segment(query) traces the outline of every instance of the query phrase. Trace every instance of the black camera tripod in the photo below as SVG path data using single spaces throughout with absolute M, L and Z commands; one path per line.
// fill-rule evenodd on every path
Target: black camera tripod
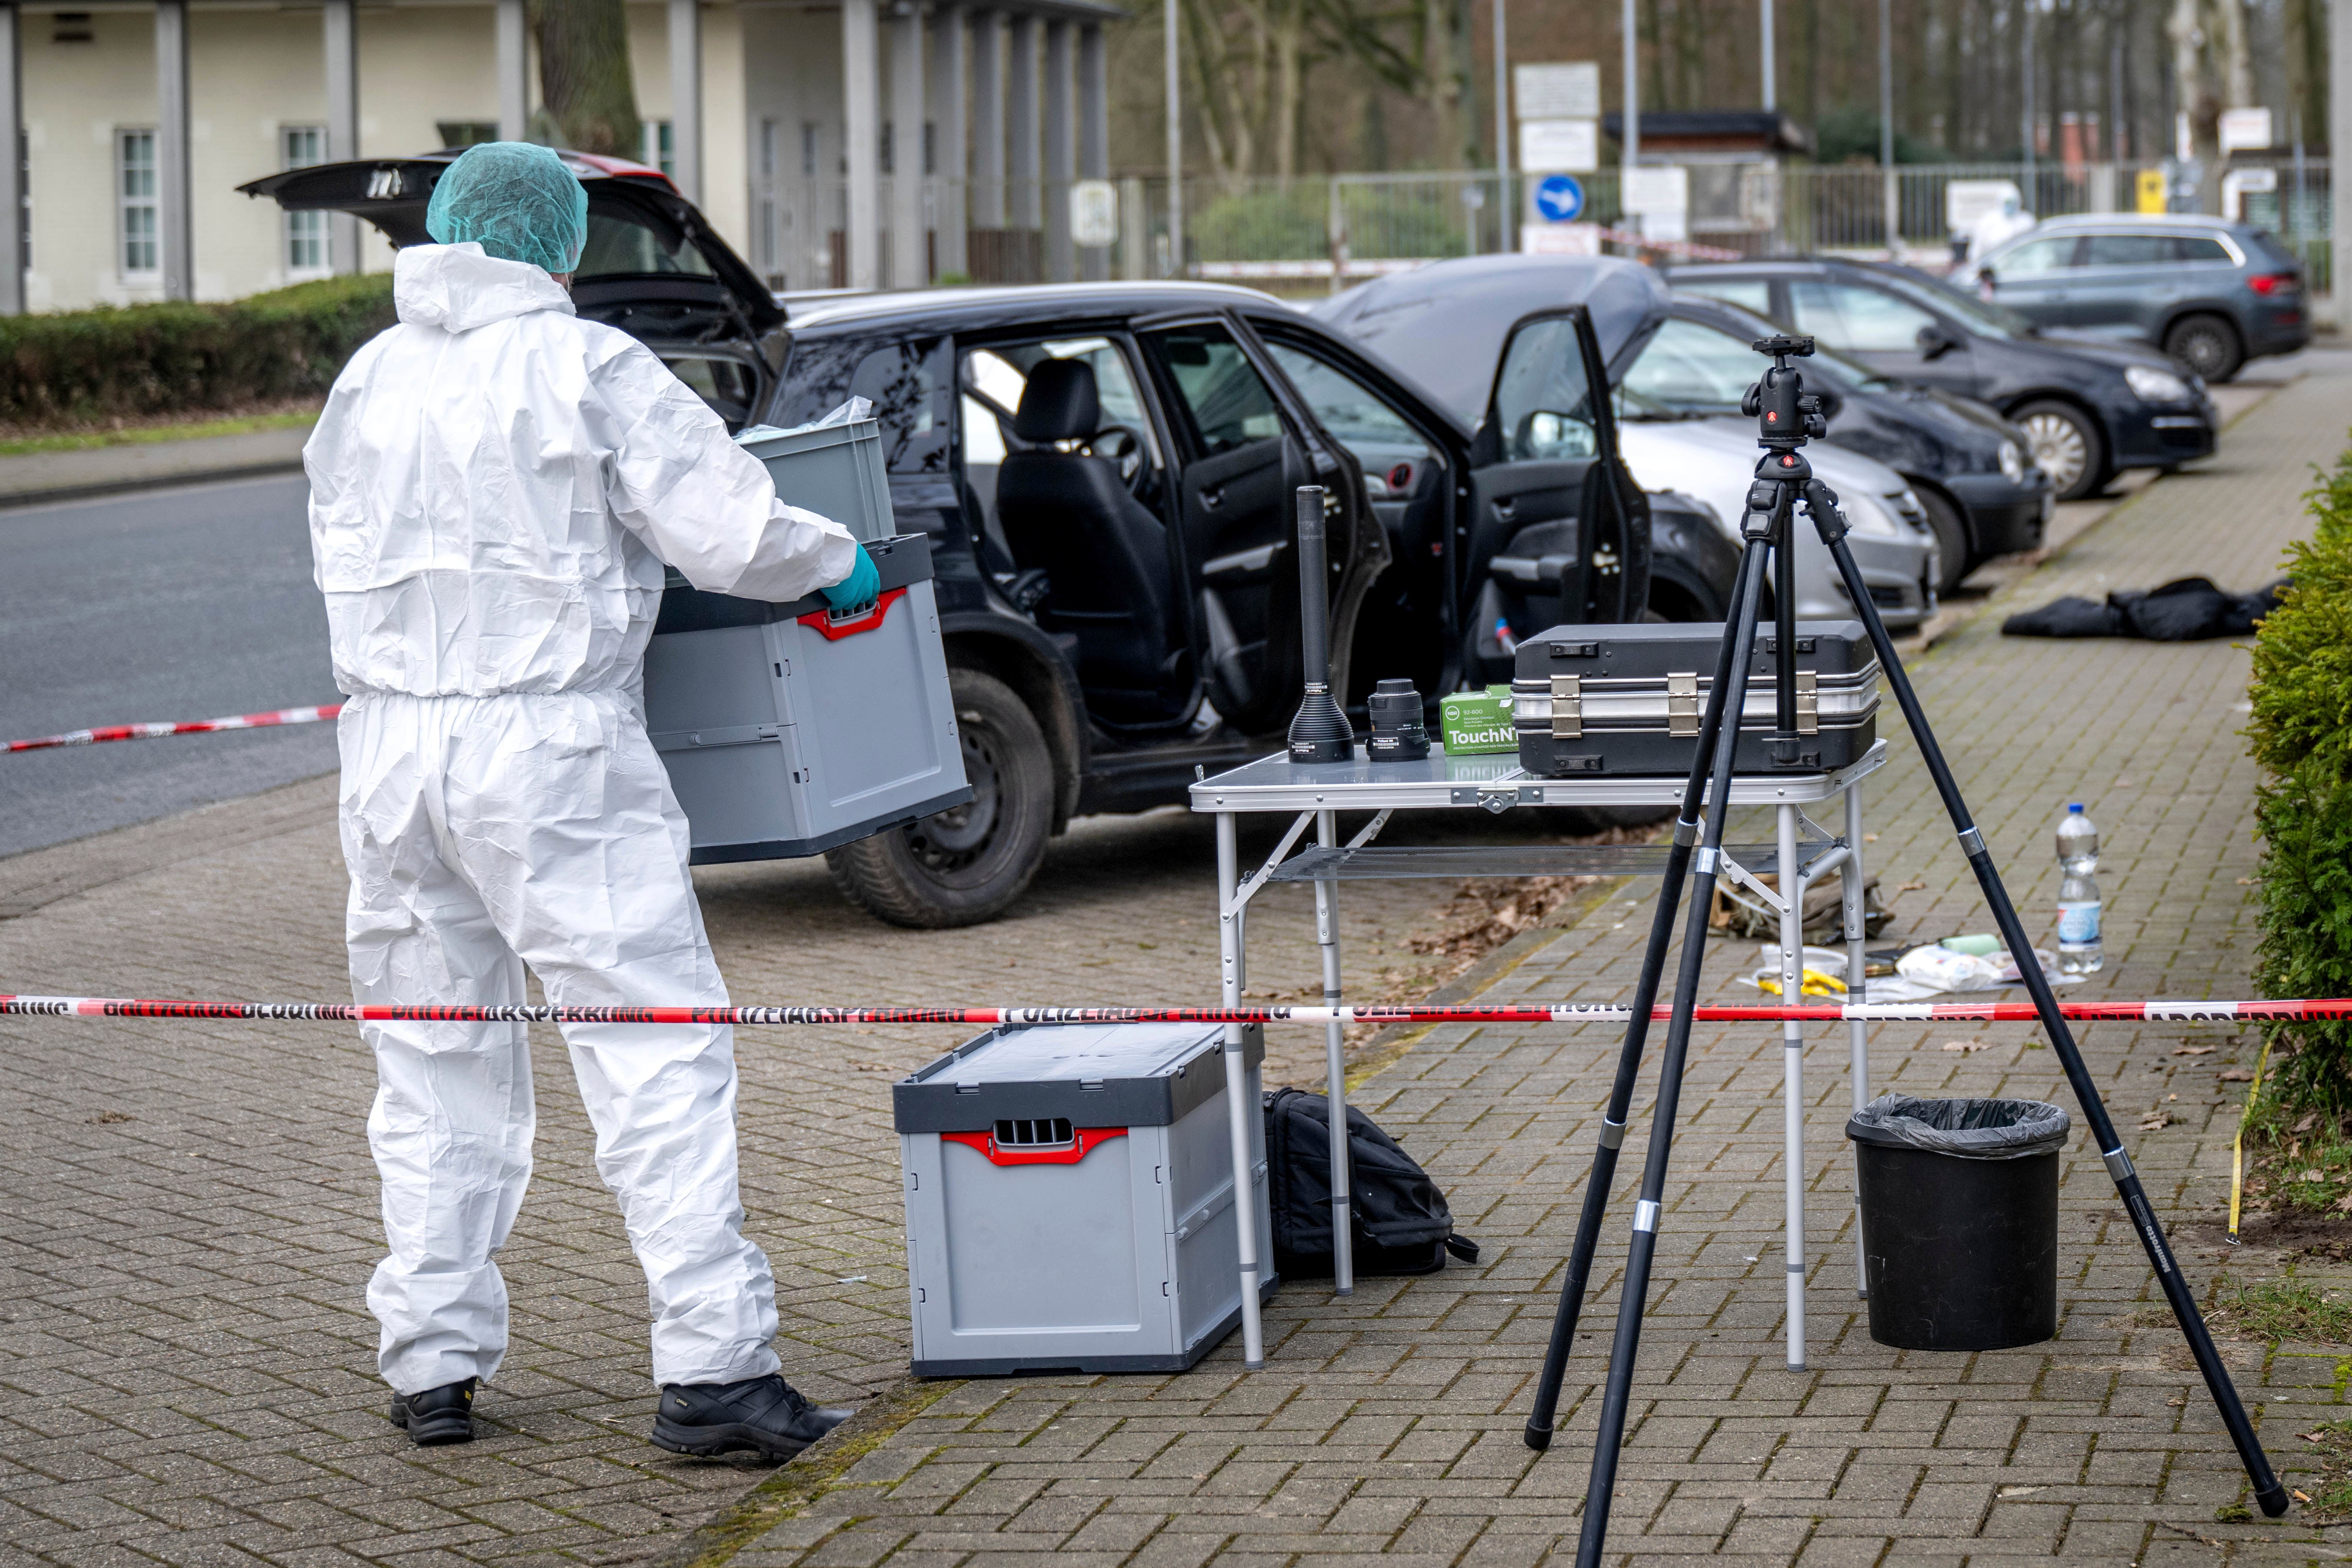
M 2284 1513 L 2288 1499 L 2257 1438 L 2050 987 L 1986 845 L 1970 815 L 1852 554 L 1835 494 L 1813 474 L 1800 449 L 1823 425 L 1792 361 L 1814 352 L 1811 338 L 1773 336 L 1753 345 L 1774 361 L 1745 400 L 1765 451 L 1746 501 L 1741 563 L 1642 967 L 1542 1373 L 1524 1435 L 1531 1449 L 1549 1448 L 1562 1384 L 1685 878 L 1695 875 L 1586 1500 L 1577 1564 L 1597 1568 L 1608 1525 L 1717 877 L 1768 554 L 1775 564 L 1776 715 L 1765 752 L 1776 766 L 1798 763 L 1792 529 L 1801 498 L 1838 570 L 2010 952 L 2025 957 L 2019 967 L 2032 1001 L 2266 1516 Z M 1845 901 L 1849 925 L 1860 921 L 1858 900 Z

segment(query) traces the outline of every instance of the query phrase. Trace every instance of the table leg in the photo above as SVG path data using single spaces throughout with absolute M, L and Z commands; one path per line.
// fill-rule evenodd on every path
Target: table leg
M 1342 1026 L 1335 1019 L 1327 1025 L 1327 1102 L 1330 1123 L 1329 1153 L 1335 1294 L 1351 1297 L 1353 1285 L 1350 1173 L 1347 1131 L 1347 1098 Z M 1322 956 L 1324 998 L 1326 1005 L 1336 1009 L 1342 1003 L 1335 879 L 1325 878 L 1315 881 L 1318 936 Z M 1318 845 L 1335 848 L 1339 842 L 1334 811 L 1317 813 Z
M 1844 928 L 1847 940 L 1849 995 L 1856 998 L 1865 996 L 1865 880 L 1861 788 L 1858 780 L 1844 791 L 1844 835 L 1849 847 L 1848 858 L 1841 870 Z M 1849 1023 L 1851 1063 L 1850 1073 L 1853 1107 L 1858 1113 L 1869 1101 L 1868 1025 L 1857 1019 Z M 1868 1298 L 1867 1259 L 1864 1247 L 1857 1164 L 1855 1169 L 1854 1226 L 1857 1298 Z
M 1259 1295 L 1260 1267 L 1248 1119 L 1261 1114 L 1244 1061 L 1246 1026 L 1227 1025 L 1224 1033 L 1224 1072 L 1234 1191 L 1233 1208 L 1236 1222 L 1241 1310 L 1245 1370 L 1258 1370 L 1264 1366 L 1264 1345 Z M 1217 887 L 1223 1003 L 1231 1009 L 1241 1006 L 1244 973 L 1240 910 L 1234 902 L 1239 879 L 1236 816 L 1228 812 L 1216 814 Z
M 1790 1371 L 1804 1371 L 1806 1339 L 1804 1296 L 1805 1247 L 1804 1236 L 1805 1161 L 1803 1143 L 1803 1032 L 1801 1021 L 1783 1021 L 1786 1279 L 1788 1325 L 1787 1364 Z M 1783 906 L 1780 926 L 1782 1001 L 1801 1001 L 1803 962 L 1802 891 L 1798 874 L 1798 808 L 1783 804 L 1777 807 L 1778 849 L 1778 889 Z

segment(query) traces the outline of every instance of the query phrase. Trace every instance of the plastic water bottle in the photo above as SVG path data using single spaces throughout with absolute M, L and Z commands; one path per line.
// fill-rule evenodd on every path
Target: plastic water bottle
M 2080 804 L 2072 804 L 2056 832 L 2057 852 L 2063 878 L 2058 901 L 2059 969 L 2063 973 L 2086 973 L 2097 972 L 2104 964 L 2101 934 L 2102 903 L 2095 874 L 2098 863 L 2099 834 Z

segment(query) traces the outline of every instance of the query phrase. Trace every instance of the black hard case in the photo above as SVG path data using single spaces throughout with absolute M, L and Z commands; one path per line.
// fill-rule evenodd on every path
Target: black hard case
M 1513 686 L 1521 767 L 1540 777 L 1687 774 L 1725 627 L 1714 623 L 1563 626 L 1523 640 L 1516 655 Z M 1775 728 L 1776 635 L 1768 626 L 1757 632 L 1734 767 L 1740 773 L 1820 772 L 1841 768 L 1862 757 L 1874 742 L 1880 667 L 1860 621 L 1801 621 L 1797 626 L 1796 668 L 1811 692 L 1801 691 L 1800 741 L 1793 762 L 1776 765 L 1765 743 Z M 1577 710 L 1575 718 L 1555 725 L 1552 700 L 1557 691 Z

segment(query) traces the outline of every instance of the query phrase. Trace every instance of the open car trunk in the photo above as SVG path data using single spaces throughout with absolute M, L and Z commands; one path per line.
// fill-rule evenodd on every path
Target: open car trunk
M 613 160 L 562 154 L 589 194 L 589 232 L 572 289 L 578 314 L 627 331 L 651 348 L 735 430 L 765 416 L 785 356 L 784 311 L 745 263 L 708 229 L 700 215 L 657 171 Z M 368 221 L 399 248 L 429 242 L 425 218 L 433 188 L 457 153 L 443 153 L 408 158 L 324 163 L 281 172 L 237 187 L 249 196 L 273 198 L 286 211 L 344 211 Z

